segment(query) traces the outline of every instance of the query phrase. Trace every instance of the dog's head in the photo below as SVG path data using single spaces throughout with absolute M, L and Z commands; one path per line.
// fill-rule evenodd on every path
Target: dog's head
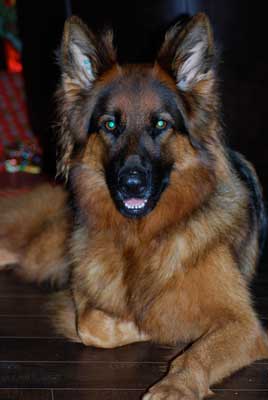
M 58 164 L 59 172 L 68 175 L 69 169 L 81 168 L 93 171 L 102 178 L 117 209 L 126 217 L 141 217 L 151 212 L 156 206 L 172 180 L 176 180 L 176 184 L 185 196 L 193 179 L 197 181 L 205 176 L 202 172 L 209 156 L 204 148 L 204 144 L 210 141 L 213 135 L 211 126 L 217 101 L 215 95 L 213 62 L 214 58 L 213 40 L 209 23 L 204 14 L 198 14 L 186 23 L 176 25 L 167 32 L 163 45 L 154 64 L 150 65 L 118 65 L 110 31 L 97 38 L 77 17 L 72 17 L 66 22 L 61 51 L 62 84 L 58 94 L 61 117 L 60 156 Z M 186 186 L 187 172 L 191 179 Z

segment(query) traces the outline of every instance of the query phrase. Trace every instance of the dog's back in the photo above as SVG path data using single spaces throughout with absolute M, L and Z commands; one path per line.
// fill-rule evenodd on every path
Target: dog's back
M 40 186 L 28 193 L 22 194 L 17 197 L 4 198 L 0 200 L 0 217 L 1 221 L 0 230 L 0 267 L 4 268 L 8 265 L 21 265 L 14 270 L 26 280 L 41 282 L 48 279 L 62 284 L 67 279 L 66 264 L 66 241 L 68 234 L 69 214 L 66 201 L 67 196 L 63 189 L 49 184 L 45 184 Z
M 229 158 L 235 172 L 246 186 L 248 188 L 250 195 L 250 204 L 249 209 L 252 228 L 255 226 L 258 232 L 258 239 L 260 254 L 263 250 L 266 238 L 267 232 L 267 217 L 263 199 L 262 189 L 254 168 L 241 154 L 230 149 L 229 150 Z

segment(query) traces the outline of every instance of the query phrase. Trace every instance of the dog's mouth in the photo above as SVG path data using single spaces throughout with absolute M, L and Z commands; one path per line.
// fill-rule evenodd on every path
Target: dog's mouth
M 152 209 L 152 203 L 149 196 L 147 198 L 147 196 L 142 198 L 134 197 L 129 197 L 125 198 L 125 197 L 119 195 L 116 200 L 115 202 L 117 207 L 121 214 L 122 214 L 126 217 L 131 218 L 139 218 L 144 216 L 149 213 Z
M 131 198 L 123 201 L 125 207 L 129 210 L 140 210 L 144 209 L 147 203 L 148 199 Z

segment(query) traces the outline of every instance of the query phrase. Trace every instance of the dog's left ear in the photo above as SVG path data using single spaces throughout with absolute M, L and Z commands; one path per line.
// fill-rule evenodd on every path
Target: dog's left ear
M 214 56 L 213 36 L 209 21 L 205 14 L 199 13 L 190 19 L 187 24 L 178 23 L 166 33 L 165 39 L 157 59 L 158 63 L 165 69 L 175 77 L 178 88 L 183 91 L 191 90 L 197 82 L 207 79 L 209 73 L 213 66 Z
M 97 37 L 78 17 L 72 16 L 65 22 L 62 42 L 60 52 L 60 64 L 61 64 L 63 84 L 67 90 L 73 86 L 87 89 L 91 87 L 95 80 L 105 71 L 112 67 L 116 59 L 116 53 L 113 46 L 113 36 L 111 31 L 105 31 L 102 35 Z

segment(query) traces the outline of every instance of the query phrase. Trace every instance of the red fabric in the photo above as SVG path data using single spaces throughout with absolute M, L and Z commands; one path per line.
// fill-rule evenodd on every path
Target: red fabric
M 10 73 L 21 73 L 22 71 L 21 55 L 20 52 L 15 49 L 12 44 L 7 39 L 5 42 L 4 40 L 6 58 L 6 62 L 7 68 Z
M 37 144 L 37 140 L 30 128 L 27 116 L 26 104 L 24 91 L 22 74 L 18 73 L 12 74 L 0 70 L 0 142 L 5 146 L 9 145 L 15 142 L 29 142 Z

